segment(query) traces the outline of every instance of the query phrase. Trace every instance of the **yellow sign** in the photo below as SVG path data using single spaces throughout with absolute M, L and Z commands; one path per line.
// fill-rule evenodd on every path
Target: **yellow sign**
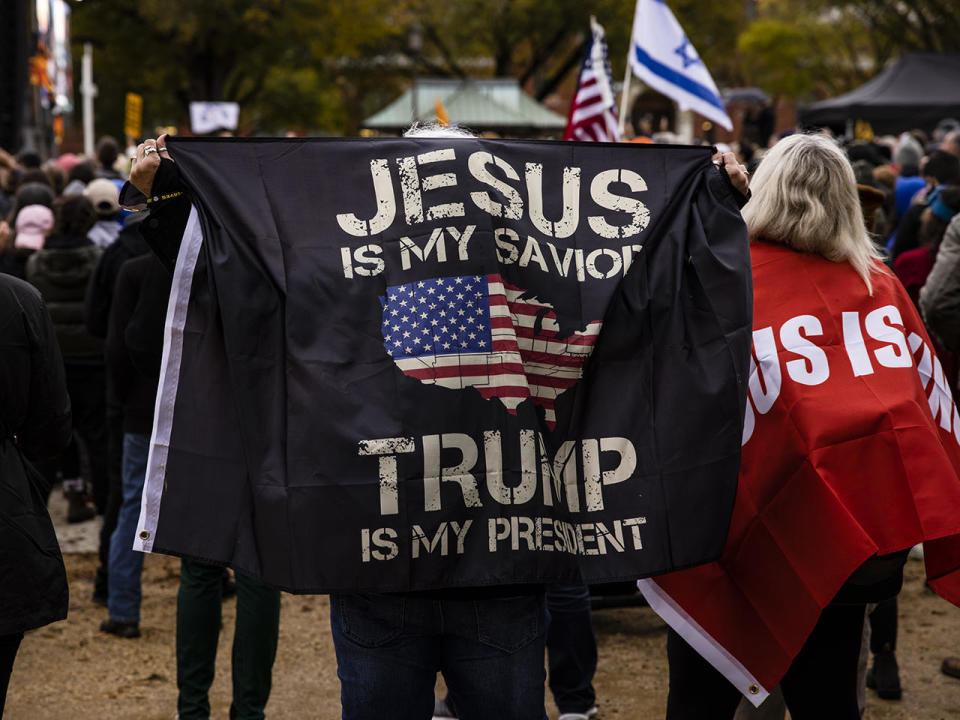
M 142 122 L 142 107 L 143 103 L 141 95 L 134 93 L 127 93 L 125 107 L 125 121 L 124 130 L 125 134 L 135 139 L 139 138 L 141 134 Z
M 855 139 L 868 141 L 872 141 L 874 137 L 874 133 L 872 127 L 868 122 L 857 120 L 855 126 Z

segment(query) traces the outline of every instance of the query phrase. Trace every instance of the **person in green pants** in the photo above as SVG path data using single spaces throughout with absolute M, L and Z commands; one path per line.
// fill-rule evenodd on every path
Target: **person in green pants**
M 178 594 L 176 647 L 178 698 L 178 717 L 182 720 L 199 720 L 209 718 L 210 708 L 208 693 L 215 674 L 215 663 L 221 623 L 222 568 L 184 558 L 181 562 L 181 581 Z M 232 652 L 232 672 L 233 698 L 229 717 L 233 720 L 262 720 L 271 689 L 272 670 L 277 648 L 280 606 L 280 592 L 250 577 L 237 573 L 237 601 L 235 629 Z

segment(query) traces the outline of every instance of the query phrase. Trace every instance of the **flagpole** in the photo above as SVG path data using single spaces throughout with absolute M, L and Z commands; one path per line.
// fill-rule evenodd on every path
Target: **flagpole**
M 621 101 L 619 117 L 619 135 L 622 140 L 624 136 L 629 92 L 629 87 L 632 74 L 630 62 L 628 57 L 626 64 L 626 70 L 622 87 L 621 96 Z

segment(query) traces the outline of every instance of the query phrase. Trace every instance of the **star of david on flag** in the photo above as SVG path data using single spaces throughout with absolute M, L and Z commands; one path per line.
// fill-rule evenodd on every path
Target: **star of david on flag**
M 683 64 L 684 69 L 701 62 L 701 61 L 695 50 L 691 44 L 686 34 L 684 34 L 682 43 L 674 52 L 680 57 Z
M 663 0 L 638 0 L 635 14 L 629 60 L 633 73 L 648 85 L 676 101 L 681 110 L 693 110 L 728 130 L 732 130 L 732 124 L 712 77 L 681 26 Z

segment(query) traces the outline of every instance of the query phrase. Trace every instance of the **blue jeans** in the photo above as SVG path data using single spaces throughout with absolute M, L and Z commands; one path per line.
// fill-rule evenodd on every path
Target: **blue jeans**
M 592 625 L 589 589 L 584 585 L 550 585 L 545 593 L 549 621 L 546 641 L 548 653 L 549 685 L 560 714 L 569 713 L 584 713 L 595 705 L 596 697 L 592 682 L 597 666 L 597 647 Z
M 149 436 L 126 433 L 123 440 L 122 477 L 122 503 L 118 514 L 117 525 L 110 539 L 108 605 L 110 619 L 119 622 L 138 622 L 140 615 L 141 593 L 141 577 L 143 562 L 143 553 L 132 550 L 138 523 L 149 448 Z
M 331 623 L 340 679 L 343 720 L 367 720 L 374 717 L 395 720 L 429 720 L 432 715 L 436 672 L 441 672 L 462 720 L 541 720 L 545 717 L 543 656 L 545 619 L 543 594 L 476 600 L 455 600 L 396 594 L 333 594 L 330 599 Z

